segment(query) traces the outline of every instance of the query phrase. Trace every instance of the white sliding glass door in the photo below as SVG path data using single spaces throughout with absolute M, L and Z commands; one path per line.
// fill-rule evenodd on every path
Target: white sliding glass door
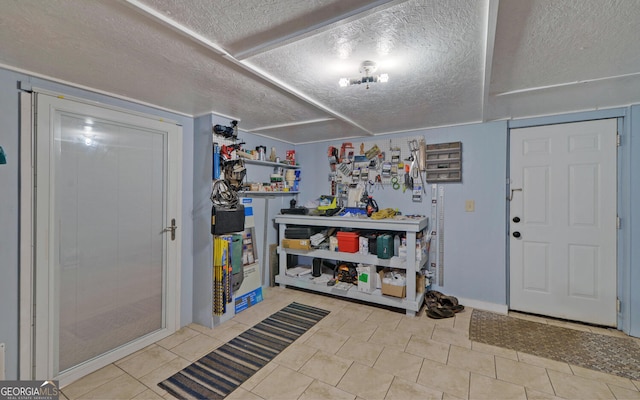
M 37 100 L 36 157 L 36 283 L 35 298 L 36 308 L 35 351 L 36 375 L 43 379 L 57 378 L 63 381 L 89 372 L 176 330 L 176 295 L 178 238 L 167 229 L 178 216 L 179 183 L 169 156 L 178 141 L 180 130 L 176 125 L 124 112 L 39 94 Z

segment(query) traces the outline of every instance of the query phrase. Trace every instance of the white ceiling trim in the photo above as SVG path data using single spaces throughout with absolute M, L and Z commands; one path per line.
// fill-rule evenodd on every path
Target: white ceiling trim
M 611 76 L 607 77 L 590 79 L 558 84 L 536 87 L 520 89 L 506 92 L 497 93 L 492 96 L 500 97 L 518 94 L 542 91 L 550 89 L 580 85 L 611 80 L 616 80 L 631 77 L 640 76 L 640 72 L 635 73 L 625 74 L 615 76 Z
M 137 0 L 125 0 L 130 6 L 148 16 L 149 16 L 175 31 L 191 39 L 195 42 L 205 47 L 219 55 L 229 55 L 223 48 L 207 39 L 207 38 L 184 26 L 152 8 Z
M 294 96 L 310 105 L 335 117 L 340 120 L 361 130 L 367 135 L 371 136 L 373 133 L 349 118 L 327 107 L 313 99 L 248 62 L 239 60 L 215 43 L 172 19 L 145 5 L 137 0 L 124 0 L 131 6 L 143 14 L 167 26 L 178 33 L 183 35 L 200 45 L 214 52 L 235 65 L 240 67 L 276 88 Z
M 481 113 L 483 122 L 488 119 L 488 104 L 490 92 L 491 78 L 495 43 L 495 39 L 498 16 L 499 0 L 489 0 L 487 10 L 487 23 L 485 39 L 484 79 L 483 82 L 483 97 L 481 106 L 482 110 Z
M 334 118 L 322 118 L 318 119 L 303 121 L 274 125 L 255 128 L 247 131 L 250 132 L 255 132 L 275 129 L 287 127 L 306 125 L 311 124 L 335 120 Z
M 320 22 L 298 31 L 284 35 L 278 38 L 246 50 L 241 51 L 233 56 L 238 60 L 242 60 L 291 43 L 328 30 L 336 26 L 350 22 L 355 19 L 359 19 L 368 15 L 407 1 L 408 0 L 376 0 L 367 5 Z

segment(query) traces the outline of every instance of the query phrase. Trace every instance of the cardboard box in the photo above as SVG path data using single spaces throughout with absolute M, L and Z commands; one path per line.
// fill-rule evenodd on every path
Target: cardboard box
M 379 274 L 381 285 L 382 294 L 385 295 L 402 298 L 406 297 L 406 285 L 404 286 L 385 284 L 383 280 L 384 276 L 384 271 L 380 271 Z
M 311 249 L 311 246 L 310 239 L 282 239 L 282 247 L 294 249 L 309 250 Z

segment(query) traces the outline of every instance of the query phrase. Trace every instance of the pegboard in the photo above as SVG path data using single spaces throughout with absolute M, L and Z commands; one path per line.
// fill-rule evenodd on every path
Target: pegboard
M 338 195 L 342 186 L 356 184 L 365 188 L 370 192 L 380 190 L 403 193 L 409 192 L 408 196 L 413 196 L 414 201 L 421 202 L 426 191 L 426 174 L 422 173 L 422 180 L 419 175 L 414 177 L 413 187 L 420 190 L 413 191 L 409 189 L 404 190 L 405 176 L 405 169 L 396 165 L 397 173 L 391 173 L 385 174 L 387 168 L 383 168 L 386 163 L 391 163 L 394 155 L 399 148 L 399 162 L 404 165 L 411 162 L 406 160 L 411 156 L 411 150 L 409 142 L 413 140 L 419 145 L 425 138 L 421 136 L 361 141 L 345 141 L 331 145 L 337 148 L 340 156 L 342 143 L 352 143 L 355 159 L 349 164 L 337 163 L 334 170 L 328 175 L 332 186 L 332 195 Z M 384 153 L 384 159 L 376 162 L 374 167 L 370 167 L 368 158 L 360 157 L 362 152 L 366 153 L 376 145 L 380 153 Z M 393 177 L 397 178 L 398 189 L 393 189 Z M 380 182 L 375 181 L 380 174 Z M 421 170 L 424 170 L 424 164 L 422 164 Z

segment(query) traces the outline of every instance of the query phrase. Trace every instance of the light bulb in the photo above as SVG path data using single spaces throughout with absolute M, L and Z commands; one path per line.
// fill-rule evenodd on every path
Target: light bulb
M 339 86 L 342 87 L 347 87 L 349 84 L 349 79 L 345 78 L 341 78 L 339 81 Z
M 380 76 L 379 74 L 378 80 L 379 82 L 384 83 L 388 82 L 389 77 L 388 74 L 381 74 Z

